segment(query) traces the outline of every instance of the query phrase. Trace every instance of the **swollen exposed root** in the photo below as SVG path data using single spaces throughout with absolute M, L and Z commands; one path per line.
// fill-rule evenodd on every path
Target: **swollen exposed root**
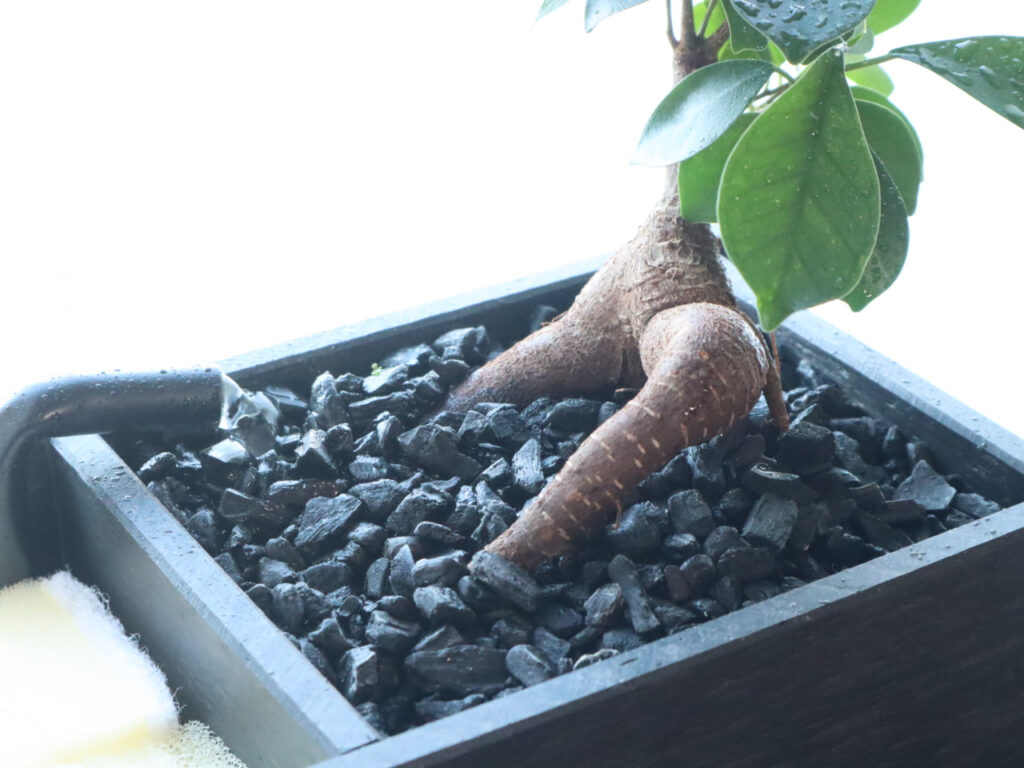
M 761 335 L 738 309 L 719 259 L 720 245 L 705 225 L 686 222 L 677 215 L 678 202 L 670 196 L 657 208 L 632 241 L 614 255 L 586 285 L 568 312 L 481 368 L 451 394 L 445 408 L 464 411 L 482 400 L 524 405 L 541 396 L 593 395 L 621 387 L 640 391 L 621 411 L 599 427 L 582 445 L 516 523 L 486 549 L 527 568 L 569 549 L 581 535 L 596 529 L 621 511 L 630 493 L 645 478 L 686 447 L 716 436 L 747 415 L 761 393 L 765 394 L 774 423 L 783 430 L 789 425 L 777 372 Z
M 726 430 L 747 414 L 765 388 L 771 364 L 761 339 L 737 310 L 700 302 L 667 310 L 652 320 L 644 339 L 653 350 L 642 357 L 661 353 L 651 361 L 651 375 L 640 393 L 585 440 L 559 473 L 515 524 L 486 548 L 528 569 L 542 560 L 565 553 L 580 536 L 605 524 L 611 515 L 621 513 L 623 500 L 638 484 L 688 445 L 700 443 Z

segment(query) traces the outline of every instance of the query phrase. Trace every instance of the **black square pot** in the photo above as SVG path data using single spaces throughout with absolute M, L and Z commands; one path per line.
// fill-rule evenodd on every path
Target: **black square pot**
M 149 492 L 103 439 L 94 436 L 55 439 L 51 459 L 64 558 L 75 574 L 110 594 L 112 608 L 166 672 L 190 718 L 203 719 L 252 767 L 538 766 L 795 765 L 979 765 L 1016 764 L 1024 743 L 1024 507 L 1024 497 L 1024 443 L 812 315 L 795 316 L 778 334 L 783 353 L 806 359 L 868 412 L 927 442 L 941 463 L 1007 510 L 611 659 L 396 736 L 382 739 L 317 672 Z M 363 369 L 391 348 L 432 339 L 450 327 L 484 324 L 513 339 L 525 331 L 525 316 L 539 302 L 565 307 L 600 263 L 594 261 L 227 360 L 221 368 L 248 389 L 275 383 L 305 388 L 320 371 Z

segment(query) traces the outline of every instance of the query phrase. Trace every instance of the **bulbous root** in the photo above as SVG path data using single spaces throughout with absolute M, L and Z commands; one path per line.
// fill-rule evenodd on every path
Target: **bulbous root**
M 614 511 L 621 514 L 624 498 L 646 477 L 686 447 L 718 435 L 746 416 L 764 390 L 776 422 L 787 421 L 777 374 L 760 335 L 738 310 L 712 303 L 693 303 L 666 309 L 650 320 L 640 340 L 640 353 L 649 378 L 637 396 L 592 433 L 515 524 L 490 544 L 486 549 L 528 569 L 545 559 L 565 553 L 581 535 L 602 526 Z
M 601 336 L 602 323 L 590 323 L 582 329 L 577 318 L 579 313 L 571 311 L 554 322 L 542 327 L 504 352 L 498 360 L 477 370 L 449 395 L 445 408 L 458 412 L 466 412 L 477 402 L 498 402 L 525 405 L 542 396 L 561 397 L 596 394 L 614 387 L 619 377 L 619 369 L 613 365 L 609 371 L 608 360 L 617 358 L 609 341 Z
M 706 226 L 679 218 L 674 186 L 630 242 L 613 255 L 582 290 L 567 313 L 485 365 L 451 393 L 445 408 L 462 412 L 482 401 L 526 404 L 541 396 L 596 395 L 617 388 L 638 389 L 638 394 L 622 410 L 598 427 L 515 523 L 486 549 L 529 569 L 545 558 L 565 553 L 584 534 L 602 527 L 614 511 L 619 513 L 637 484 L 686 447 L 714 437 L 745 417 L 763 390 L 775 425 L 784 430 L 789 424 L 777 372 L 763 338 L 750 321 L 739 311 L 720 261 L 720 245 Z

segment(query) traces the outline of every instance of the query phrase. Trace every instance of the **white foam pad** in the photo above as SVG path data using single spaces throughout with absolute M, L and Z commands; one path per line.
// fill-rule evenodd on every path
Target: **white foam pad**
M 97 757 L 78 762 L 61 764 L 59 768 L 246 768 L 206 726 L 196 720 L 182 726 L 164 741 L 151 743 L 113 756 Z
M 164 676 L 125 633 L 121 624 L 112 616 L 97 593 L 63 572 L 46 579 L 23 582 L 0 591 L 0 766 L 7 768 L 45 768 L 135 749 L 168 739 L 177 730 L 177 711 Z

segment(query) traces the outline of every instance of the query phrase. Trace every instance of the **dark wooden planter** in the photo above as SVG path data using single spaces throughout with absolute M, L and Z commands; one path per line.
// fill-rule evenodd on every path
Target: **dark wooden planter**
M 580 766 L 979 765 L 1018 764 L 1024 743 L 1024 510 L 1021 505 L 603 662 L 394 737 L 382 739 L 316 671 L 144 487 L 104 440 L 94 436 L 53 440 L 52 471 L 66 560 L 75 574 L 110 594 L 112 608 L 166 672 L 189 716 L 205 720 L 251 768 L 446 766 Z M 1024 500 L 1024 443 L 813 316 L 794 317 L 778 334 L 784 353 L 803 356 L 848 391 L 870 413 L 927 442 L 941 461 L 979 491 L 1006 506 Z M 515 336 L 535 302 L 566 305 L 599 263 L 593 261 L 224 361 L 223 370 L 249 389 L 276 382 L 305 387 L 319 371 L 359 369 L 401 344 L 428 340 L 450 327 L 482 323 Z

